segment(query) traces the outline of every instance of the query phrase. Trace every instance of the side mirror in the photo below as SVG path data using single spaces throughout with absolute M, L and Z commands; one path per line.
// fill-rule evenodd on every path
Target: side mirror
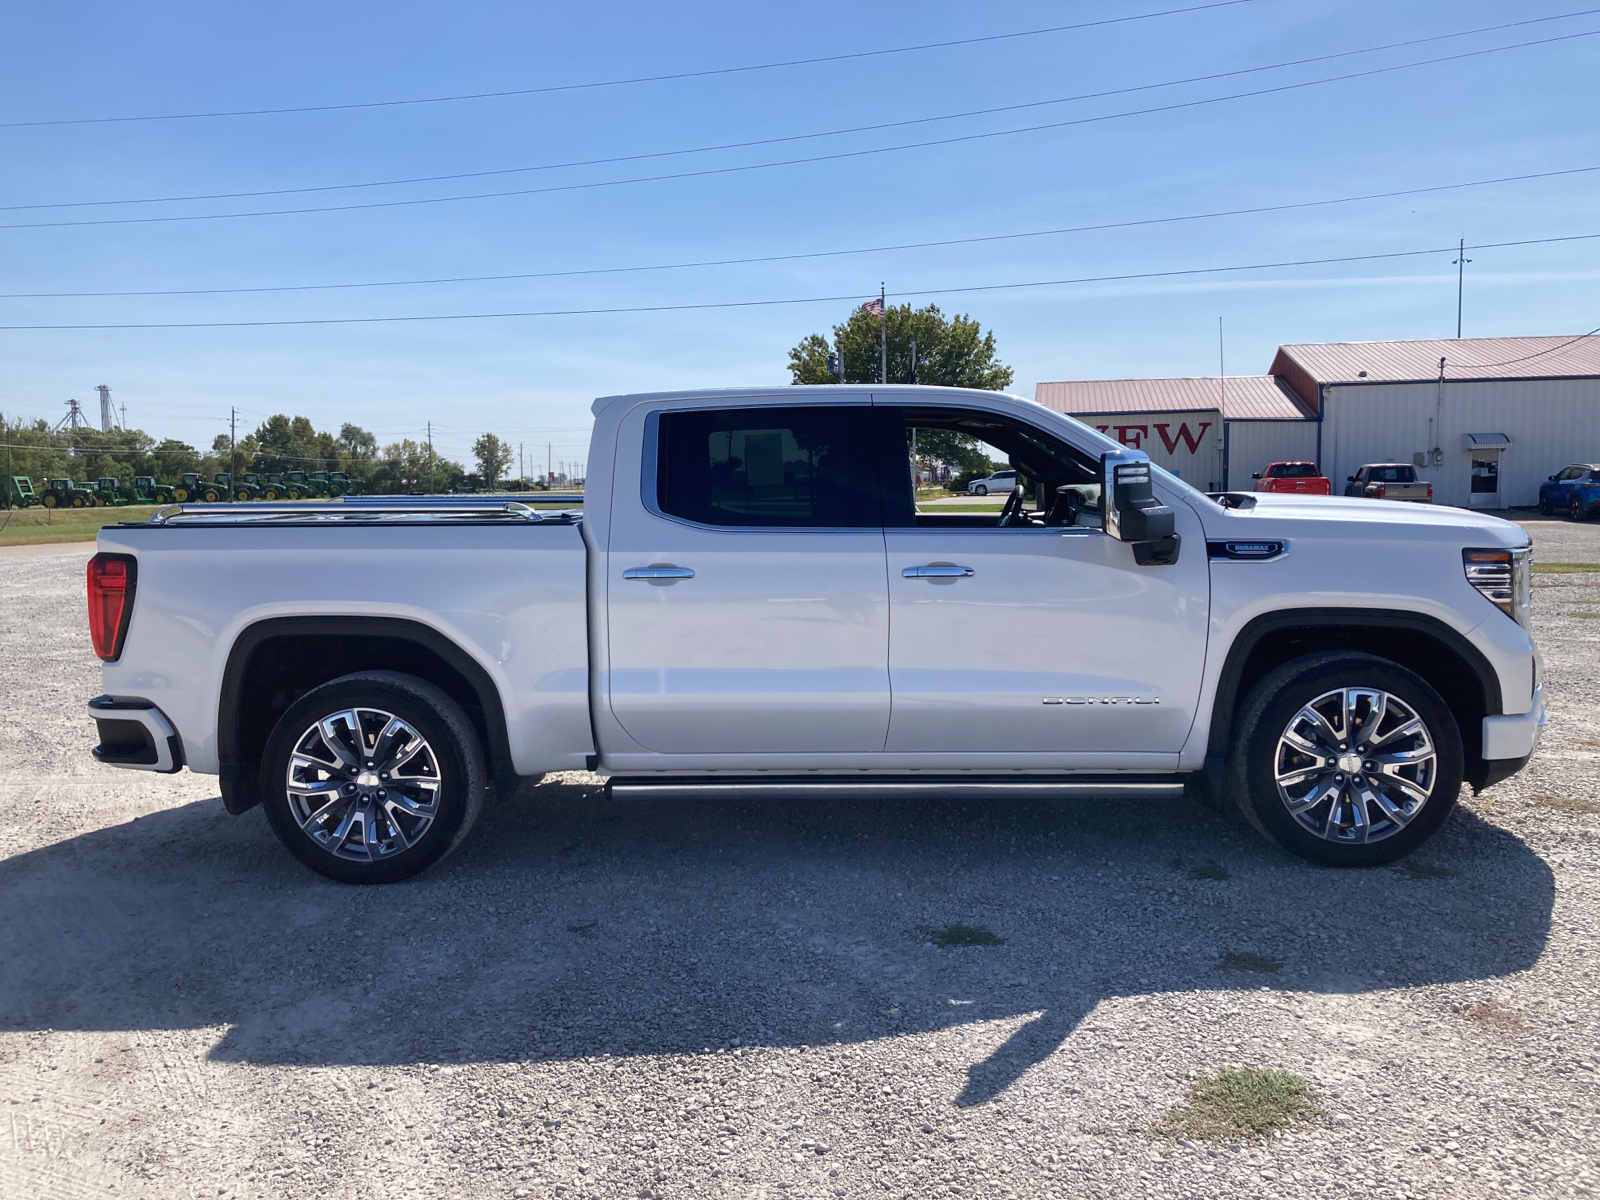
M 1351 476 L 1347 476 L 1347 482 L 1355 482 L 1357 478 L 1353 475 L 1349 475 Z
M 1260 472 L 1252 473 L 1251 478 L 1254 480 L 1258 480 L 1262 477 Z
M 1558 480 L 1556 475 L 1552 475 L 1548 477 L 1548 481 L 1554 482 Z
M 1153 494 L 1150 460 L 1143 452 L 1125 450 L 1102 455 L 1103 531 L 1120 541 L 1135 543 L 1159 541 L 1173 536 L 1175 529 L 1175 512 L 1161 503 Z

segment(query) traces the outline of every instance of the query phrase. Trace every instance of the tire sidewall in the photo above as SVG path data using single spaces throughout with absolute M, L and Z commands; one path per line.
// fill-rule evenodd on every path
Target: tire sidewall
M 1407 856 L 1428 840 L 1446 820 L 1460 791 L 1464 769 L 1462 741 L 1453 715 L 1439 694 L 1419 675 L 1386 659 L 1359 653 L 1336 652 L 1310 656 L 1272 671 L 1252 691 L 1244 704 L 1241 734 L 1233 749 L 1230 774 L 1246 816 L 1257 829 L 1289 852 L 1322 865 L 1357 867 L 1382 866 Z M 1421 814 L 1402 830 L 1379 842 L 1362 845 L 1342 845 L 1329 842 L 1304 829 L 1287 811 L 1277 793 L 1274 762 L 1278 740 L 1297 710 L 1309 701 L 1334 689 L 1365 686 L 1392 694 L 1416 711 L 1431 733 L 1438 759 L 1435 787 Z
M 286 710 L 269 737 L 261 760 L 259 785 L 267 818 L 280 840 L 304 865 L 329 878 L 346 883 L 391 883 L 407 879 L 430 867 L 453 849 L 469 829 L 481 806 L 485 772 L 475 731 L 459 706 L 437 687 L 412 677 L 389 672 L 368 672 L 337 679 L 309 691 Z M 355 706 L 385 709 L 413 726 L 431 746 L 437 758 L 442 782 L 439 815 L 416 845 L 378 863 L 366 863 L 337 858 L 320 847 L 302 831 L 291 811 L 284 783 L 290 755 L 299 738 L 317 719 Z

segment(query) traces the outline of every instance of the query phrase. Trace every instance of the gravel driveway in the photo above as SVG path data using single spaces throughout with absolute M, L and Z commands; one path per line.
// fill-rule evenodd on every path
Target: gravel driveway
M 320 880 L 281 852 L 259 812 L 228 818 L 208 776 L 161 777 L 95 768 L 83 702 L 100 689 L 85 630 L 81 549 L 0 560 L 0 655 L 9 692 L 0 756 L 0 1087 L 10 1131 L 0 1142 L 0 1197 L 325 1197 L 1329 1196 L 1588 1195 L 1600 1184 L 1597 1131 L 1600 706 L 1600 575 L 1540 576 L 1536 613 L 1552 696 L 1545 746 L 1529 771 L 1463 804 L 1434 842 L 1402 868 L 1352 874 L 1308 867 L 1189 803 L 745 805 L 606 801 L 589 775 L 551 779 L 488 811 L 464 850 L 412 885 L 357 890 Z M 1188 1078 L 1232 1065 L 1286 1068 L 1311 1080 L 1325 1115 L 1314 1127 L 1257 1144 L 1169 1144 L 1143 1132 L 1184 1099 Z M 1531 526 L 1543 561 L 1600 559 L 1600 526 Z M 955 923 L 993 931 L 997 944 L 936 947 L 929 939 Z

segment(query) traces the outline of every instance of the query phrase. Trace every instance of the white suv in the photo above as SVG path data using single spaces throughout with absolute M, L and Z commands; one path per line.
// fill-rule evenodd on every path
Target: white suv
M 988 477 L 972 481 L 968 486 L 969 493 L 980 496 L 987 496 L 991 491 L 1009 493 L 1017 487 L 1017 472 L 1013 470 L 1002 470 Z

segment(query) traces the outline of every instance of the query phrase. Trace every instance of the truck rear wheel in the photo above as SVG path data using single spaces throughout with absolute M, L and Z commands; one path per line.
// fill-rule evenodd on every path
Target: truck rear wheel
M 1249 822 L 1266 837 L 1303 859 L 1329 866 L 1377 866 L 1395 861 L 1414 851 L 1440 827 L 1456 800 L 1462 780 L 1463 754 L 1460 734 L 1449 708 L 1425 679 L 1391 661 L 1363 653 L 1340 651 L 1308 655 L 1273 670 L 1252 689 L 1241 708 L 1229 763 L 1230 788 Z
M 329 878 L 348 883 L 393 883 L 409 878 L 439 861 L 462 841 L 482 809 L 486 775 L 482 747 L 468 716 L 444 691 L 420 679 L 400 673 L 377 671 L 346 675 L 311 690 L 289 707 L 270 735 L 261 761 L 260 788 L 269 822 L 282 843 L 305 865 Z

